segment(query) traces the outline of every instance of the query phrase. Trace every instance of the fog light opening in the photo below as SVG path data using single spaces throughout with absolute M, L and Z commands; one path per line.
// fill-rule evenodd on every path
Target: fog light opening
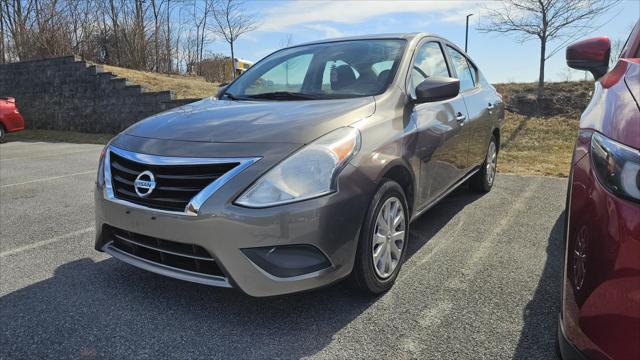
M 242 249 L 242 251 L 254 264 L 267 273 L 278 278 L 289 278 L 308 274 L 331 267 L 331 263 L 321 251 L 312 245 L 285 245 L 281 246 L 275 246 L 251 248 Z

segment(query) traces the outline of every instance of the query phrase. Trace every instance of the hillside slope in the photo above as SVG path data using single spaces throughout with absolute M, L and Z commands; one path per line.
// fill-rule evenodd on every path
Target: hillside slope
M 217 91 L 219 85 L 205 81 L 203 77 L 185 75 L 163 74 L 134 70 L 118 67 L 106 65 L 96 65 L 102 68 L 103 71 L 110 72 L 121 78 L 127 78 L 129 82 L 140 85 L 147 91 L 160 91 L 169 90 L 174 92 L 177 99 L 181 99 L 202 98 L 214 95 Z
M 545 96 L 539 104 L 536 95 L 536 83 L 527 83 L 497 84 L 495 86 L 502 95 L 508 109 L 502 133 L 502 141 L 498 169 L 502 172 L 526 175 L 568 176 L 573 147 L 576 141 L 580 115 L 589 103 L 594 86 L 593 81 L 580 81 L 578 82 L 568 82 L 546 83 L 545 88 Z

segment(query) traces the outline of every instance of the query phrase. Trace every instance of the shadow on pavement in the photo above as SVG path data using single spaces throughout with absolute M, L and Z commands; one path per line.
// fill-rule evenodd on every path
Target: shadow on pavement
M 560 293 L 562 273 L 563 251 L 563 237 L 564 213 L 561 213 L 552 229 L 548 239 L 546 263 L 534 295 L 525 308 L 523 316 L 524 324 L 515 353 L 514 359 L 532 359 L 532 354 L 537 354 L 537 359 L 557 359 L 555 348 L 556 329 L 560 305 Z
M 0 297 L 1 338 L 0 358 L 95 358 L 298 358 L 315 354 L 327 346 L 336 334 L 378 300 L 355 293 L 345 282 L 311 292 L 272 298 L 251 298 L 237 291 L 193 284 L 155 275 L 124 264 L 111 258 L 98 262 L 85 258 L 59 266 L 53 277 Z M 480 197 L 461 188 L 414 223 L 407 255 L 412 256 L 430 240 L 459 210 Z

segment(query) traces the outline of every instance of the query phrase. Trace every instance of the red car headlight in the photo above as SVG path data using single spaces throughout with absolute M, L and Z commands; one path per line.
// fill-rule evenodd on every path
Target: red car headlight
M 591 142 L 591 157 L 594 170 L 600 183 L 610 191 L 619 196 L 636 202 L 640 202 L 640 151 L 622 144 L 610 139 L 599 133 L 594 131 Z

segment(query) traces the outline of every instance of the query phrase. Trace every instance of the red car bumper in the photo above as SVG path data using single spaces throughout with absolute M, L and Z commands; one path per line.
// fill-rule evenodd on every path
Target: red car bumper
M 560 336 L 566 340 L 585 357 L 591 359 L 640 359 L 640 205 L 613 195 L 600 184 L 593 170 L 589 151 L 591 132 L 582 131 L 574 155 L 567 206 L 566 247 Z M 563 355 L 569 357 L 564 348 Z
M 21 114 L 17 112 L 12 111 L 4 114 L 2 116 L 1 122 L 7 132 L 14 132 L 18 131 L 23 130 L 25 126 L 23 118 Z

